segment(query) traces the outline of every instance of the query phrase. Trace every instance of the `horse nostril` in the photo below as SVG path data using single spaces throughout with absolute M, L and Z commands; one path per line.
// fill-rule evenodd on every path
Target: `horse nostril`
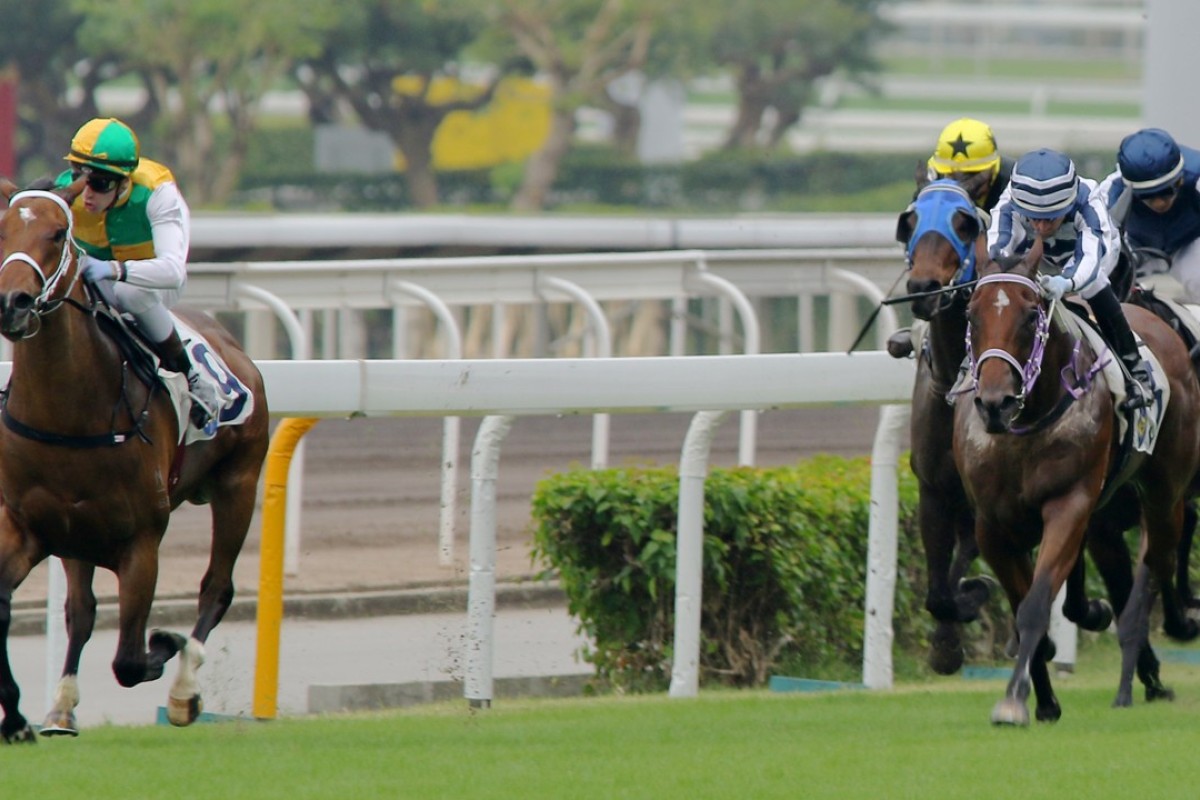
M 34 307 L 34 296 L 24 292 L 20 292 L 10 296 L 10 304 L 12 309 L 17 312 L 26 312 L 30 310 Z

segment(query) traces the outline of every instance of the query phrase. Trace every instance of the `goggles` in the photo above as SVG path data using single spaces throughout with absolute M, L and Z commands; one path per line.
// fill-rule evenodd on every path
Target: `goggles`
M 1134 193 L 1137 199 L 1144 202 L 1158 200 L 1165 200 L 1174 198 L 1179 192 L 1181 187 L 1178 181 L 1153 192 Z
M 86 179 L 87 186 L 97 193 L 105 194 L 114 190 L 123 179 L 123 176 L 108 172 L 95 170 L 87 167 L 72 169 L 72 178 L 77 179 L 83 175 Z

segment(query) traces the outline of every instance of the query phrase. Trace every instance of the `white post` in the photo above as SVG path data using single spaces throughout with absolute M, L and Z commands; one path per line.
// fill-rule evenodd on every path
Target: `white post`
M 1068 621 L 1063 614 L 1063 606 L 1066 594 L 1065 584 L 1058 593 L 1052 606 L 1049 635 L 1055 646 L 1056 651 L 1053 663 L 1059 670 L 1068 672 L 1073 671 L 1076 662 L 1077 644 L 1077 628 L 1075 624 Z
M 910 418 L 910 407 L 906 405 L 884 405 L 881 410 L 872 452 L 864 636 L 863 683 L 867 688 L 886 689 L 893 686 L 892 648 L 894 636 L 893 617 L 897 564 L 898 502 L 897 469 L 902 438 Z
M 65 617 L 65 607 L 67 588 L 64 568 L 60 559 L 53 556 L 47 559 L 48 573 L 48 583 L 46 629 L 46 681 L 45 692 L 46 714 L 53 708 L 58 682 L 63 670 L 67 645 L 67 637 Z
M 703 567 L 703 527 L 704 487 L 711 444 L 717 428 L 727 411 L 701 411 L 694 416 L 685 439 L 679 470 L 679 493 L 677 519 L 677 552 L 674 645 L 674 655 L 669 697 L 694 697 L 698 694 Z
M 489 708 L 493 697 L 493 621 L 495 610 L 496 508 L 496 487 L 500 447 L 511 429 L 514 420 L 513 416 L 487 416 L 480 425 L 472 455 L 472 493 L 469 542 L 470 565 L 468 590 L 466 667 L 464 695 L 472 708 Z

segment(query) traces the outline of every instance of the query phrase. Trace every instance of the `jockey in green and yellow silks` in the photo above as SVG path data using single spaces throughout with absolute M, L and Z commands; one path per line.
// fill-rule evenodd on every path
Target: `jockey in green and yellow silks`
M 176 330 L 169 308 L 178 302 L 187 281 L 186 265 L 190 239 L 190 211 L 168 167 L 141 156 L 139 139 L 126 124 L 114 118 L 96 118 L 83 125 L 74 136 L 66 159 L 72 166 L 59 175 L 55 183 L 61 187 L 83 179 L 84 187 L 72 204 L 75 240 L 85 252 L 81 257 L 82 275 L 91 283 L 104 286 L 104 293 L 119 311 L 130 314 L 148 339 L 154 343 L 165 368 L 186 374 L 193 401 L 193 421 L 202 428 L 224 405 L 214 382 L 203 379 L 188 356 Z

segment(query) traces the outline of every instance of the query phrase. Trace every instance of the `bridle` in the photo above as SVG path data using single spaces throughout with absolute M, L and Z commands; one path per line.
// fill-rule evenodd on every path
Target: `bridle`
M 0 263 L 0 273 L 14 262 L 21 262 L 33 269 L 41 284 L 41 291 L 34 300 L 30 313 L 37 320 L 58 308 L 73 289 L 79 275 L 78 270 L 73 274 L 69 285 L 61 297 L 54 298 L 54 293 L 63 277 L 68 273 L 72 260 L 72 248 L 82 253 L 73 236 L 73 216 L 69 204 L 61 197 L 53 192 L 38 190 L 24 190 L 13 195 L 8 202 L 12 211 L 20 200 L 37 198 L 50 200 L 59 206 L 67 219 L 67 228 L 59 260 L 54 270 L 48 276 L 39 262 L 24 250 L 11 253 Z M 38 332 L 40 326 L 34 326 L 20 338 L 30 338 Z M 16 209 L 18 214 L 25 209 Z
M 971 384 L 965 391 L 977 391 L 981 367 L 985 361 L 994 358 L 1007 362 L 1021 377 L 1021 387 L 1016 399 L 1019 408 L 1023 409 L 1028 395 L 1040 375 L 1045 354 L 1045 347 L 1049 337 L 1050 325 L 1056 301 L 1052 299 L 1049 309 L 1042 302 L 1038 303 L 1038 314 L 1034 335 L 1034 342 L 1027 360 L 1023 363 L 1005 349 L 992 347 L 975 358 L 971 341 L 972 328 L 968 318 L 966 337 L 966 348 Z M 1044 298 L 1040 285 L 1035 281 L 1022 275 L 1009 273 L 995 273 L 978 279 L 976 288 L 999 283 L 1012 283 L 1031 289 L 1040 299 Z
M 915 250 L 921 238 L 927 233 L 936 233 L 954 249 L 959 261 L 959 266 L 943 290 L 943 295 L 932 313 L 936 314 L 948 309 L 969 293 L 969 286 L 973 285 L 975 277 L 976 256 L 974 239 L 964 242 L 950 224 L 957 212 L 973 215 L 977 214 L 974 202 L 964 188 L 953 180 L 944 179 L 928 184 L 922 188 L 908 210 L 916 214 L 917 221 L 909 236 L 905 251 L 906 268 L 911 270 Z M 922 214 L 920 206 L 930 203 L 936 207 L 926 214 Z M 950 213 L 938 212 L 947 207 Z

